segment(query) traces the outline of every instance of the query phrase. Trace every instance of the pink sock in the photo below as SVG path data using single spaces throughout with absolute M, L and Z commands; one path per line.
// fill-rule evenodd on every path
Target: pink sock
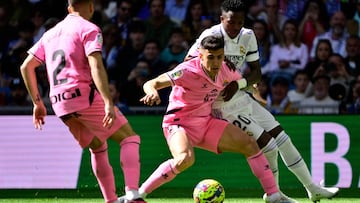
M 125 189 L 126 191 L 131 190 L 138 190 L 139 185 L 140 173 L 140 164 L 139 151 L 140 137 L 137 135 L 133 136 L 131 136 L 124 139 L 120 144 L 121 147 L 120 152 L 120 161 L 124 176 L 125 182 Z
M 162 163 L 141 186 L 142 190 L 146 192 L 147 195 L 157 188 L 166 183 L 169 182 L 174 179 L 179 172 L 176 168 L 172 166 L 173 158 Z
M 117 198 L 115 183 L 113 171 L 108 159 L 107 143 L 105 142 L 101 147 L 95 150 L 90 149 L 91 155 L 91 160 L 93 172 L 95 175 L 99 184 L 102 193 L 106 203 L 112 202 L 118 199 Z
M 269 164 L 264 155 L 261 151 L 260 152 L 252 156 L 247 158 L 248 163 L 254 175 L 257 177 L 261 184 L 265 192 L 269 195 L 278 192 L 278 189 L 272 172 L 269 166 Z

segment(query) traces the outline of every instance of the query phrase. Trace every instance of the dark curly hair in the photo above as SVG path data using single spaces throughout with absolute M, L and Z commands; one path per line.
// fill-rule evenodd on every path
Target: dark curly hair
M 220 8 L 222 12 L 226 12 L 230 11 L 237 12 L 246 12 L 246 3 L 241 0 L 224 0 Z

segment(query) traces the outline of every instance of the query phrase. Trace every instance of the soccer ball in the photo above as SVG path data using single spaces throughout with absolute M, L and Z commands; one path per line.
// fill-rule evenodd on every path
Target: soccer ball
M 194 189 L 193 194 L 193 196 L 195 203 L 221 203 L 224 201 L 225 197 L 225 192 L 223 187 L 218 181 L 211 179 L 206 179 L 199 182 Z

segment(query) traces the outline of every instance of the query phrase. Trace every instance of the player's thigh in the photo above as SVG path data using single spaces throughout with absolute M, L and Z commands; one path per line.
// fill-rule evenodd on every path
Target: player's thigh
M 80 146 L 83 148 L 87 147 L 91 142 L 94 136 L 93 134 L 89 132 L 88 128 L 82 123 L 80 119 L 75 116 L 71 115 L 73 114 L 70 114 L 60 117 L 64 123 L 68 128 L 71 133 Z
M 268 132 L 277 126 L 279 126 L 279 123 L 275 118 L 269 111 L 254 100 L 252 103 L 252 113 L 251 118 L 255 120 L 257 124 L 263 128 L 264 130 Z
M 182 171 L 191 166 L 195 161 L 195 156 L 193 147 L 190 140 L 187 135 L 185 130 L 181 127 L 177 126 L 176 128 L 177 128 L 168 139 L 168 143 L 169 149 L 174 159 L 175 164 L 177 169 L 180 171 Z
M 248 136 L 253 136 L 255 140 L 256 139 L 258 146 L 261 148 L 265 147 L 270 141 L 272 137 L 269 133 L 264 130 L 261 126 L 257 124 L 256 120 L 254 120 L 251 116 L 247 115 L 242 115 L 241 113 L 237 114 L 235 110 L 235 113 L 228 118 L 231 123 L 245 131 Z
M 247 157 L 255 154 L 260 150 L 257 144 L 255 139 L 253 137 L 249 136 L 242 130 L 236 126 L 229 123 L 226 127 L 220 139 L 218 146 L 219 150 L 223 152 L 235 152 L 240 153 L 246 156 Z
M 110 136 L 110 139 L 113 140 L 118 143 L 121 143 L 124 138 L 131 136 L 136 135 L 136 134 L 130 124 L 126 121 L 126 123 L 123 123 L 117 126 L 122 126 Z M 117 119 L 119 119 L 118 117 Z
M 177 128 L 168 139 L 168 143 L 169 149 L 173 157 L 175 158 L 179 156 L 184 156 L 184 155 L 192 157 L 194 156 L 193 148 L 191 144 L 191 142 L 188 137 L 185 130 L 180 126 L 175 127 Z
M 256 120 L 251 117 L 251 116 L 244 114 L 243 114 L 240 112 L 234 111 L 233 114 L 228 116 L 227 119 L 229 122 L 238 127 L 244 131 L 250 136 L 252 136 L 257 140 L 261 135 L 264 131 L 264 130 L 261 126 L 257 124 Z

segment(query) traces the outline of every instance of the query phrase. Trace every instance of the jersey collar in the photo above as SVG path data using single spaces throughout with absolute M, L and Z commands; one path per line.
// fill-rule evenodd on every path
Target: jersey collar
M 231 41 L 236 44 L 239 42 L 240 38 L 240 34 L 242 29 L 240 31 L 238 35 L 234 38 L 233 39 L 229 37 L 224 28 L 223 27 L 222 23 L 220 27 L 221 33 L 226 41 Z

